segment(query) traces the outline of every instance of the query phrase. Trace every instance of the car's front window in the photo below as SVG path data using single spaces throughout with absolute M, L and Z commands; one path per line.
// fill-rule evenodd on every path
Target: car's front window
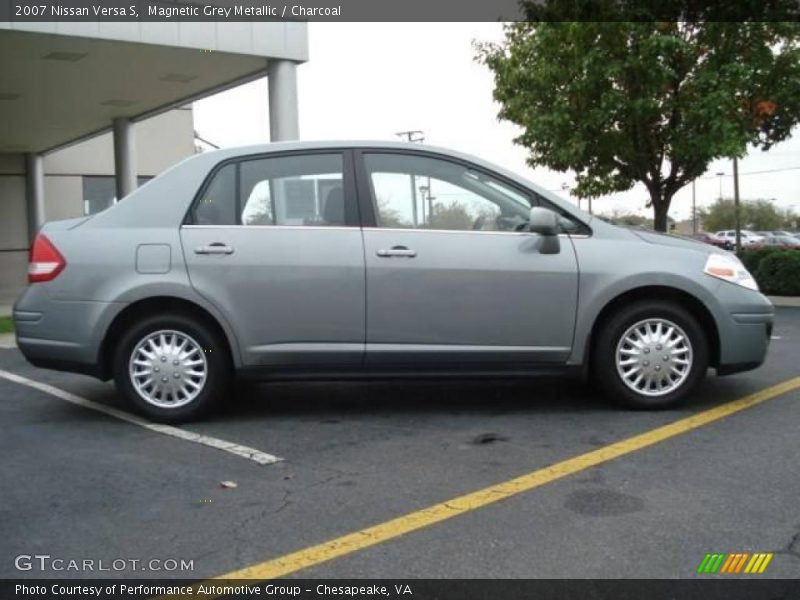
M 511 231 L 521 228 L 527 222 L 530 209 L 530 201 L 524 194 L 485 174 L 456 163 L 435 158 L 412 155 L 375 153 L 365 155 L 365 164 L 370 182 L 378 227 L 468 231 Z

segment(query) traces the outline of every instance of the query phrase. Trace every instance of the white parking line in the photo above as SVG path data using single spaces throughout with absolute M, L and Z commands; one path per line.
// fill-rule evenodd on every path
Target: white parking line
M 110 416 L 161 434 L 196 443 L 227 452 L 263 465 L 279 462 L 282 458 L 245 446 L 171 426 L 149 422 L 144 419 L 118 409 L 89 400 L 47 384 L 35 381 L 19 375 L 0 369 L 0 377 L 12 382 L 30 387 L 69 402 Z

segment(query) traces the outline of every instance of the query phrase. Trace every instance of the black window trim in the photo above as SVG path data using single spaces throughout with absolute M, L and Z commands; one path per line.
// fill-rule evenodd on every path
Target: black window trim
M 325 155 L 339 154 L 342 159 L 342 177 L 345 202 L 345 228 L 361 228 L 361 218 L 360 203 L 357 199 L 355 169 L 352 149 L 347 147 L 332 147 L 330 148 L 321 148 L 290 150 L 277 152 L 265 152 L 235 156 L 223 160 L 216 164 L 207 174 L 195 194 L 181 222 L 181 226 L 197 226 L 194 222 L 194 211 L 219 171 L 229 165 L 233 164 L 235 168 L 235 191 L 236 217 L 237 221 L 241 221 L 241 189 L 240 166 L 242 162 L 275 158 L 282 158 L 296 156 Z M 225 227 L 251 227 L 240 222 L 234 225 L 228 225 Z M 266 227 L 286 227 L 281 225 L 272 225 Z M 291 227 L 304 227 L 300 225 Z
M 527 198 L 530 206 L 542 206 L 562 215 L 568 216 L 581 226 L 581 230 L 567 235 L 580 236 L 590 236 L 592 231 L 589 225 L 570 212 L 562 209 L 533 190 L 525 187 L 501 174 L 466 160 L 426 149 L 407 149 L 372 147 L 357 147 L 353 152 L 355 163 L 355 175 L 359 210 L 362 217 L 362 227 L 374 229 L 378 228 L 372 189 L 364 158 L 364 154 L 394 154 L 410 156 L 419 156 L 446 161 L 473 170 L 497 180 Z

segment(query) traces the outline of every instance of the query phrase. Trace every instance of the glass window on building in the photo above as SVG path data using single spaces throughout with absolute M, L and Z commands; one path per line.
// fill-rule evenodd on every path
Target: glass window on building
M 84 214 L 89 215 L 95 214 L 110 207 L 117 202 L 115 183 L 115 178 L 112 176 L 82 176 L 83 186 Z M 137 177 L 137 186 L 141 186 L 153 177 Z

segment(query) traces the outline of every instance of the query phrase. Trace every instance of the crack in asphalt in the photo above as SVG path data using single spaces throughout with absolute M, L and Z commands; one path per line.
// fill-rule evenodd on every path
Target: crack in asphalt
M 321 486 L 328 484 L 341 478 L 357 476 L 358 472 L 350 472 L 333 467 L 325 467 L 325 469 L 333 473 L 322 479 L 295 489 L 284 488 L 282 497 L 276 508 L 274 504 L 265 506 L 244 518 L 235 525 L 232 532 L 234 544 L 234 564 L 245 564 L 245 553 L 252 543 L 247 534 L 251 531 L 253 526 L 273 515 L 279 514 L 293 503 L 296 494 Z
M 283 495 L 282 504 L 278 508 L 273 511 L 273 515 L 274 514 L 280 513 L 293 502 L 289 499 L 293 493 L 291 490 L 285 490 L 284 497 Z

